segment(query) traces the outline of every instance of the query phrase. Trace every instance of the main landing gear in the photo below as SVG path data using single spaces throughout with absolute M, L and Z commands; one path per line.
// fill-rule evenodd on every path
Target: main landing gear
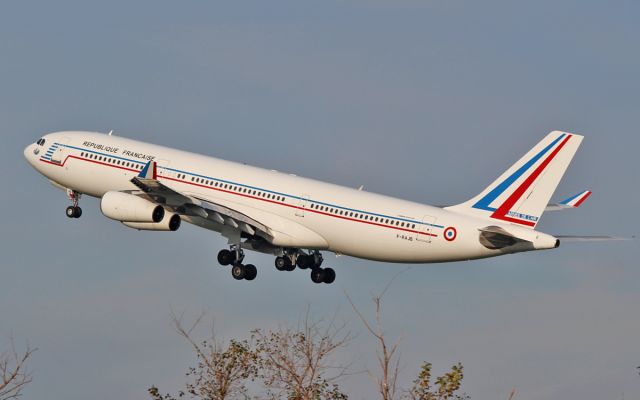
M 336 276 L 335 271 L 331 268 L 320 268 L 323 261 L 322 254 L 318 251 L 309 254 L 299 253 L 300 252 L 287 253 L 283 256 L 280 256 L 275 259 L 275 265 L 277 270 L 284 271 L 293 271 L 297 267 L 300 269 L 311 269 L 311 280 L 315 283 L 324 283 L 329 284 L 334 282 Z
M 300 269 L 311 269 L 310 278 L 315 283 L 324 283 L 329 284 L 334 282 L 336 277 L 335 271 L 331 268 L 320 268 L 323 261 L 322 254 L 318 251 L 307 254 L 302 253 L 297 250 L 287 250 L 283 256 L 276 257 L 275 262 L 275 267 L 280 271 L 292 271 L 296 269 L 296 265 Z M 256 278 L 257 270 L 255 266 L 251 264 L 243 265 L 244 254 L 242 250 L 239 246 L 233 245 L 230 250 L 224 249 L 219 252 L 217 258 L 219 263 L 224 266 L 232 265 L 231 273 L 234 279 L 239 280 L 252 280 Z
M 82 194 L 78 192 L 73 190 L 67 189 L 67 195 L 71 201 L 72 201 L 73 205 L 66 208 L 66 213 L 67 217 L 72 218 L 80 218 L 82 214 L 82 209 L 78 205 L 80 199 Z
M 234 279 L 239 280 L 246 280 L 250 281 L 256 278 L 257 274 L 257 268 L 251 264 L 244 265 L 242 263 L 244 256 L 242 249 L 237 246 L 232 246 L 231 250 L 224 249 L 219 252 L 217 258 L 219 263 L 224 266 L 233 265 L 231 272 Z

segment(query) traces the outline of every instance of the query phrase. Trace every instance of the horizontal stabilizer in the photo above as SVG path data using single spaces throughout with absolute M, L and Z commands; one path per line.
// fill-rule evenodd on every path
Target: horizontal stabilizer
M 546 205 L 545 211 L 553 211 L 578 208 L 589 196 L 591 196 L 592 192 L 588 190 L 579 193 L 573 196 L 569 197 L 569 198 L 558 203 Z
M 577 242 L 600 241 L 615 241 L 634 240 L 636 236 L 629 237 L 625 237 L 607 236 L 603 235 L 599 236 L 584 236 L 562 235 L 555 235 L 555 237 L 559 239 L 563 242 Z

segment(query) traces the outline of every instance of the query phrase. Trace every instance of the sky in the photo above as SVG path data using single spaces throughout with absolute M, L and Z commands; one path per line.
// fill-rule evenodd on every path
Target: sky
M 215 260 L 225 242 L 219 235 L 186 224 L 176 233 L 137 232 L 101 216 L 97 199 L 83 198 L 83 218 L 69 221 L 64 214 L 68 199 L 27 164 L 21 151 L 45 133 L 60 130 L 96 130 L 260 166 L 429 204 L 456 204 L 474 196 L 551 130 L 565 130 L 586 136 L 554 198 L 559 200 L 589 188 L 595 194 L 578 210 L 545 215 L 537 228 L 552 234 L 638 234 L 638 116 L 640 112 L 640 5 L 637 1 L 541 0 L 535 2 L 450 0 L 198 1 L 64 1 L 6 1 L 0 3 L 0 147 L 2 226 L 0 233 L 0 348 L 12 334 L 20 346 L 27 342 L 38 349 L 30 364 L 35 380 L 25 391 L 25 399 L 141 399 L 152 384 L 175 393 L 185 380 L 184 371 L 195 362 L 188 346 L 170 327 L 171 309 L 190 318 L 204 311 L 213 319 L 220 339 L 241 338 L 252 328 L 296 323 L 308 307 L 318 319 L 336 315 L 356 337 L 341 356 L 359 370 L 375 367 L 375 345 L 349 306 L 345 292 L 371 317 L 372 299 L 404 266 L 326 255 L 326 265 L 336 268 L 337 280 L 333 285 L 314 285 L 305 272 L 278 272 L 269 256 L 250 253 L 246 258 L 259 267 L 257 280 L 237 282 Z M 462 388 L 475 399 L 504 399 L 515 386 L 520 400 L 640 398 L 639 352 L 640 255 L 638 241 L 599 243 L 565 243 L 559 249 L 461 263 L 418 265 L 399 275 L 383 299 L 383 324 L 389 337 L 401 337 L 402 385 L 413 380 L 422 361 L 430 361 L 438 374 L 460 360 L 466 369 Z M 374 399 L 375 388 L 365 373 L 341 383 L 353 399 Z

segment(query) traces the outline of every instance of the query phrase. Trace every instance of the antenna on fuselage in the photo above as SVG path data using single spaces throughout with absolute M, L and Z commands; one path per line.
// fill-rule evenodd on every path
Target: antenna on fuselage
M 110 130 L 108 134 L 110 136 L 112 136 L 113 132 L 113 130 Z

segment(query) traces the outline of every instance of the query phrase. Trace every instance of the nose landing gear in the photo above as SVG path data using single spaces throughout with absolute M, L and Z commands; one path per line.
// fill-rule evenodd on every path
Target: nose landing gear
M 73 205 L 66 208 L 66 213 L 67 217 L 72 218 L 80 218 L 82 214 L 82 209 L 78 205 L 80 199 L 82 194 L 76 191 L 67 188 L 67 195 L 71 201 L 72 201 Z

